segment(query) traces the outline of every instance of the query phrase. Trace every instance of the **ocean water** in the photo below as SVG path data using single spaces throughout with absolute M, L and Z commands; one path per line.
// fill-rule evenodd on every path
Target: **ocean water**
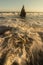
M 0 33 L 0 65 L 43 65 L 43 14 L 41 13 L 42 14 L 38 13 L 37 14 L 35 13 L 27 13 L 27 14 L 25 19 L 20 18 L 19 13 L 9 12 L 10 13 L 6 12 L 2 12 L 2 14 L 0 11 L 0 27 L 1 25 L 0 32 L 3 32 L 1 33 L 3 34 Z
M 36 13 L 27 13 L 26 18 L 24 20 L 20 18 L 19 14 L 17 13 L 13 13 L 9 12 L 9 13 L 6 12 L 2 13 L 4 12 L 0 13 L 0 25 L 1 23 L 4 24 L 6 23 L 10 21 L 13 22 L 14 22 L 18 20 L 19 21 L 25 22 L 27 24 L 31 26 L 36 26 L 43 27 L 43 14 L 41 13 L 42 14 L 38 13 L 40 14 Z M 4 23 L 4 22 L 5 22 L 5 23 Z

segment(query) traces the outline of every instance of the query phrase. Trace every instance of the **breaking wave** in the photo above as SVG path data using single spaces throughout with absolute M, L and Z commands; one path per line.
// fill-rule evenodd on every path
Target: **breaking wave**
M 9 19 L 7 20 L 9 21 L 4 24 L 6 29 L 3 30 L 5 30 L 3 34 L 2 32 L 2 36 L 0 32 L 0 65 L 43 65 L 43 28 L 34 26 L 29 26 L 28 23 L 27 25 L 25 21 L 27 20 L 21 19 Z M 7 25 L 9 29 L 7 30 L 6 31 L 7 28 L 6 27 Z M 2 26 L 3 26 L 2 22 L 1 25 Z

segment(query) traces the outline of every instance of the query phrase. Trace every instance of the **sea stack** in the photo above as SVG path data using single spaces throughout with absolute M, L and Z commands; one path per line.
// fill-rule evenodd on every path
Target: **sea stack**
M 26 13 L 24 8 L 24 4 L 21 10 L 20 16 L 21 18 L 25 18 L 26 17 Z

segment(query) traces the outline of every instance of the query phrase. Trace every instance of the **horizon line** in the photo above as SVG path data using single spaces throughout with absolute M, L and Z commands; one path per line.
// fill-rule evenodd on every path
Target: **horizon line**
M 11 12 L 14 13 L 12 12 L 16 13 L 20 13 L 22 11 L 0 11 L 0 13 L 4 12 L 2 13 L 9 13 Z M 43 13 L 43 12 L 37 11 L 26 11 L 26 13 Z

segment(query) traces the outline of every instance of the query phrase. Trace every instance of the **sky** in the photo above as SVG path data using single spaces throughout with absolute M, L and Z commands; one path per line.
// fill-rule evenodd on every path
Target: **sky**
M 20 11 L 23 5 L 25 6 L 25 10 L 27 11 L 31 11 L 31 12 L 35 11 L 39 12 L 43 12 L 43 0 L 0 0 L 0 11 Z

